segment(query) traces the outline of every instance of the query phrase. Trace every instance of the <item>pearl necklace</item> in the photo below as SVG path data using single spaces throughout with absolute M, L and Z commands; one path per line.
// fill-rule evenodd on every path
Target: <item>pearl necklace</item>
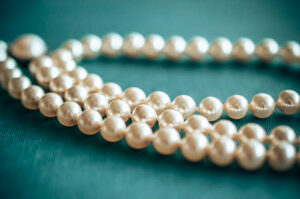
M 221 62 L 226 60 L 231 56 L 236 60 L 242 62 L 249 61 L 254 53 L 261 61 L 270 61 L 278 54 L 286 65 L 299 61 L 300 47 L 297 42 L 289 42 L 279 50 L 277 43 L 271 39 L 267 39 L 255 47 L 251 40 L 243 38 L 233 46 L 227 38 L 219 38 L 209 46 L 208 42 L 202 37 L 195 37 L 187 45 L 184 39 L 178 36 L 173 36 L 166 44 L 160 35 L 151 35 L 145 40 L 143 36 L 137 33 L 132 33 L 123 40 L 121 36 L 113 32 L 102 39 L 94 35 L 89 35 L 81 40 L 69 40 L 61 48 L 46 56 L 47 49 L 43 40 L 35 35 L 24 35 L 19 38 L 8 48 L 6 42 L 0 41 L 0 77 L 1 85 L 14 99 L 20 99 L 23 105 L 30 110 L 39 109 L 42 114 L 47 117 L 56 117 L 63 126 L 73 126 L 77 125 L 81 132 L 88 135 L 92 135 L 100 132 L 103 138 L 110 142 L 117 142 L 124 137 L 129 146 L 135 149 L 141 149 L 147 147 L 151 142 L 158 153 L 165 155 L 173 154 L 179 147 L 185 159 L 192 161 L 201 161 L 207 154 L 213 163 L 220 166 L 226 166 L 236 159 L 241 167 L 247 170 L 254 170 L 260 168 L 267 159 L 272 168 L 278 171 L 284 171 L 290 169 L 296 160 L 300 163 L 300 153 L 297 154 L 295 145 L 300 144 L 300 138 L 297 138 L 293 129 L 287 126 L 279 126 L 273 129 L 268 137 L 263 128 L 257 124 L 249 123 L 239 129 L 229 120 L 221 120 L 212 125 L 208 122 L 220 119 L 224 109 L 228 116 L 233 119 L 242 119 L 250 109 L 255 117 L 266 118 L 270 116 L 276 107 L 284 114 L 294 114 L 300 109 L 300 97 L 296 91 L 286 90 L 280 93 L 276 103 L 270 95 L 262 93 L 255 95 L 249 104 L 243 96 L 235 95 L 228 98 L 224 105 L 216 97 L 208 97 L 202 100 L 198 108 L 191 96 L 181 95 L 172 100 L 164 92 L 156 91 L 147 97 L 141 89 L 135 87 L 126 89 L 123 93 L 119 85 L 112 83 L 103 83 L 101 78 L 95 74 L 88 74 L 84 68 L 77 66 L 76 62 L 82 58 L 94 58 L 101 54 L 110 57 L 115 57 L 121 52 L 130 57 L 136 57 L 142 54 L 147 58 L 154 59 L 164 53 L 169 60 L 179 60 L 183 55 L 187 55 L 191 60 L 199 61 L 208 53 L 216 61 Z M 7 55 L 8 50 L 18 60 L 30 60 L 29 69 L 31 74 L 42 87 L 35 85 L 31 85 L 29 78 L 23 75 L 15 60 Z M 154 134 L 152 128 L 158 120 L 159 128 Z M 130 117 L 133 122 L 126 128 L 126 123 Z M 185 136 L 181 139 L 179 131 L 184 130 Z M 269 150 L 264 147 L 266 142 L 271 144 Z M 52 91 L 45 95 L 43 87 Z M 198 111 L 200 115 L 193 114 Z

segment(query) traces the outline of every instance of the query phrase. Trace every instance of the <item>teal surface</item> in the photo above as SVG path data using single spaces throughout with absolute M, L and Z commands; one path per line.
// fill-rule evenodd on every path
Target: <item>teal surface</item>
M 62 127 L 55 119 L 44 118 L 38 111 L 26 110 L 19 101 L 11 99 L 5 91 L 0 90 L 0 198 L 134 198 L 265 198 L 300 198 L 300 171 L 296 167 L 285 173 L 276 173 L 266 165 L 260 170 L 253 172 L 247 172 L 239 168 L 236 163 L 228 167 L 220 168 L 213 165 L 207 160 L 197 163 L 191 163 L 184 160 L 179 153 L 165 157 L 157 154 L 150 145 L 146 150 L 137 151 L 129 148 L 124 141 L 114 144 L 105 142 L 99 135 L 91 136 L 84 136 L 75 128 Z M 288 40 L 300 41 L 300 26 L 299 1 L 269 1 L 265 0 L 241 1 L 132 1 L 61 1 L 57 0 L 47 1 L 6 1 L 1 1 L 0 14 L 0 38 L 6 41 L 11 41 L 22 33 L 36 33 L 44 37 L 51 49 L 55 49 L 65 40 L 71 38 L 80 38 L 87 33 L 102 35 L 108 32 L 114 31 L 124 35 L 135 30 L 144 34 L 157 33 L 167 37 L 175 34 L 182 35 L 187 39 L 195 35 L 203 35 L 210 41 L 219 36 L 225 36 L 234 41 L 243 36 L 250 37 L 256 42 L 266 37 L 273 37 L 281 44 Z M 223 64 L 217 64 L 208 60 L 197 64 L 184 61 L 177 63 L 172 63 L 162 60 L 151 62 L 143 59 L 131 60 L 122 57 L 114 60 L 102 58 L 82 63 L 89 71 L 101 75 L 104 81 L 118 82 L 124 89 L 131 86 L 138 86 L 148 94 L 156 90 L 165 91 L 172 98 L 180 94 L 189 94 L 199 103 L 204 97 L 213 96 L 220 98 L 224 102 L 226 98 L 234 94 L 241 94 L 249 100 L 257 93 L 266 92 L 276 98 L 279 92 L 285 89 L 293 89 L 300 93 L 300 68 L 284 66 L 277 62 L 271 65 L 264 65 L 255 61 L 241 66 L 231 61 Z M 258 120 L 250 114 L 244 119 L 235 122 L 239 127 L 248 122 L 257 122 L 269 130 L 278 125 L 283 124 L 291 125 L 299 136 L 300 130 L 300 114 L 286 117 L 277 111 L 272 117 L 264 120 Z

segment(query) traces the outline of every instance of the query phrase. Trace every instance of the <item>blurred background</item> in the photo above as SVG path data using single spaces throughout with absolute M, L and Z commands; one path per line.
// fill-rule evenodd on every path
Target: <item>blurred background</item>
M 169 198 L 278 198 L 298 198 L 300 193 L 299 168 L 285 173 L 276 173 L 267 167 L 255 172 L 245 172 L 235 164 L 225 168 L 218 168 L 207 161 L 192 163 L 183 160 L 179 153 L 166 157 L 156 154 L 151 145 L 143 151 L 136 151 L 129 148 L 124 141 L 115 144 L 107 143 L 99 136 L 88 137 L 80 134 L 76 127 L 70 128 L 63 127 L 54 119 L 45 118 L 37 111 L 32 112 L 27 110 L 17 101 L 13 100 L 2 90 L 0 96 L 0 174 L 0 198 Z M 150 1 L 92 0 L 79 1 L 41 0 L 13 1 L 2 0 L 0 10 L 0 39 L 8 42 L 25 33 L 35 33 L 44 38 L 52 51 L 57 48 L 66 40 L 72 38 L 79 39 L 90 32 L 102 36 L 113 31 L 123 36 L 134 31 L 147 35 L 153 33 L 161 34 L 165 39 L 173 35 L 183 36 L 186 40 L 196 35 L 204 36 L 210 41 L 220 36 L 225 36 L 233 42 L 242 37 L 249 37 L 256 43 L 267 37 L 274 38 L 281 45 L 290 40 L 300 41 L 300 2 L 296 0 L 255 0 L 249 1 L 227 0 L 182 1 L 168 0 L 162 1 L 154 0 Z M 257 93 L 264 92 L 276 97 L 283 89 L 292 89 L 300 92 L 300 76 L 299 67 L 287 67 L 276 61 L 271 65 L 260 64 L 256 60 L 244 65 L 229 61 L 221 65 L 210 61 L 199 63 L 192 63 L 185 61 L 174 63 L 162 60 L 152 62 L 141 59 L 132 60 L 127 58 L 107 59 L 101 57 L 96 60 L 80 63 L 90 71 L 99 74 L 104 80 L 118 83 L 125 89 L 131 86 L 138 86 L 148 94 L 156 90 L 161 90 L 169 94 L 171 99 L 183 93 L 192 96 L 198 104 L 205 96 L 216 96 L 224 102 L 232 94 L 241 94 L 249 100 Z M 244 119 L 235 122 L 239 127 L 248 122 L 257 122 L 268 130 L 280 124 L 291 125 L 299 135 L 300 127 L 300 114 L 285 117 L 277 111 L 272 117 L 264 120 L 258 120 L 250 114 Z

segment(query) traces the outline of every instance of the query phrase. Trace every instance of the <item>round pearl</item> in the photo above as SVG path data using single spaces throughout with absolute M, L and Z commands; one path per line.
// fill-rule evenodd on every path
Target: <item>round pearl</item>
M 122 98 L 126 101 L 132 110 L 138 105 L 145 102 L 146 96 L 144 92 L 140 89 L 135 87 L 132 87 L 125 90 Z
M 0 75 L 1 85 L 3 89 L 7 89 L 8 85 L 10 79 L 15 78 L 21 77 L 22 73 L 20 69 L 18 68 L 15 68 L 11 69 L 7 69 L 1 72 Z
M 92 109 L 96 110 L 97 111 L 103 116 L 105 115 L 105 110 L 108 105 L 108 101 L 106 97 L 99 93 L 94 93 L 90 95 L 85 99 L 85 100 L 83 105 L 85 110 Z
M 112 116 L 112 115 L 120 117 L 125 121 L 126 121 L 130 118 L 131 114 L 131 110 L 129 106 L 125 101 L 121 100 L 115 100 L 111 102 L 106 110 L 106 115 L 108 116 Z
M 191 60 L 195 61 L 199 61 L 203 59 L 206 55 L 209 47 L 209 43 L 208 42 L 205 38 L 199 36 L 195 36 L 197 37 L 194 37 L 188 42 L 186 47 L 185 50 L 185 55 L 187 55 Z
M 82 53 L 84 58 L 88 58 L 89 59 L 97 57 L 100 53 L 100 48 L 101 50 L 102 43 L 101 39 L 97 36 L 92 34 L 88 34 L 90 35 L 85 36 L 81 41 L 83 48 L 83 53 Z
M 249 123 L 245 125 L 239 130 L 239 131 L 238 135 L 241 142 L 246 142 L 251 139 L 255 139 L 261 142 L 263 141 L 266 136 L 266 132 L 265 131 L 260 125 L 253 123 Z
M 236 61 L 244 63 L 250 60 L 252 55 L 253 55 L 255 49 L 255 45 L 252 40 L 251 40 L 247 38 L 240 38 L 234 45 L 232 51 L 232 56 Z
M 46 88 L 49 88 L 49 84 L 52 79 L 54 79 L 59 76 L 61 72 L 60 71 L 57 67 L 50 67 L 48 68 L 40 68 L 37 73 L 36 76 L 36 78 L 39 84 Z
M 100 114 L 95 110 L 91 109 L 87 110 L 86 110 L 83 112 L 81 114 L 78 118 L 77 123 L 79 130 L 83 133 L 87 135 L 92 135 L 96 134 L 99 130 L 100 126 L 102 122 L 102 118 Z
M 76 62 L 74 60 L 70 60 L 68 61 L 60 61 L 55 63 L 55 64 L 61 71 L 65 72 L 69 72 L 75 69 L 76 67 Z
M 221 37 L 217 39 L 210 45 L 210 46 L 208 51 L 210 55 L 214 60 L 218 62 L 222 62 L 228 60 L 230 56 L 232 50 L 232 46 L 231 42 L 227 38 Z
M 78 104 L 78 103 L 72 101 L 69 101 L 65 102 L 58 108 L 57 113 L 57 118 L 60 123 L 64 126 L 71 127 L 71 126 L 75 126 L 77 122 L 77 120 L 79 116 L 82 112 L 81 108 Z
M 93 92 L 98 91 L 102 88 L 103 82 L 101 78 L 101 77 L 96 74 L 89 74 L 86 78 L 82 80 L 81 85 L 86 87 L 89 91 L 89 92 Z
M 36 77 L 37 72 L 39 69 L 45 67 L 43 68 L 48 68 L 53 66 L 54 64 L 52 58 L 48 56 L 42 56 L 32 60 L 29 65 L 29 69 L 30 73 L 33 77 Z
M 51 91 L 60 94 L 62 97 L 64 93 L 64 92 L 73 86 L 74 82 L 73 78 L 72 78 L 69 76 L 64 74 L 62 75 L 61 75 L 56 78 L 51 80 L 49 86 Z
M 71 52 L 72 56 L 74 60 L 80 60 L 82 58 L 83 52 L 83 47 L 81 42 L 75 39 L 71 39 L 69 40 L 63 44 L 62 48 L 66 49 Z
M 257 169 L 263 165 L 265 159 L 266 151 L 264 145 L 259 142 L 259 141 L 252 139 L 241 145 L 239 147 L 237 150 L 237 159 L 240 166 L 247 170 L 253 170 Z
M 131 58 L 137 57 L 140 53 L 141 50 L 144 45 L 145 41 L 144 36 L 139 33 L 132 33 L 127 36 L 126 37 L 123 42 L 122 51 L 127 57 L 133 57 Z
M 10 79 L 8 85 L 8 92 L 10 96 L 16 99 L 20 99 L 22 91 L 26 89 L 31 86 L 31 82 L 30 79 L 25 76 L 21 76 L 21 77 Z
M 164 47 L 165 43 L 164 39 L 159 35 L 155 34 L 152 34 L 147 37 L 147 38 L 142 49 L 142 52 L 145 57 L 149 59 L 155 59 L 159 56 L 162 51 Z
M 189 160 L 192 161 L 198 161 L 202 159 L 203 159 L 207 152 L 208 146 L 208 141 L 206 137 L 201 133 L 197 132 L 197 133 L 187 135 L 183 140 L 181 147 L 181 151 L 184 157 Z
M 220 120 L 214 124 L 213 129 L 214 134 L 212 134 L 212 139 L 214 140 L 218 138 L 220 136 L 227 136 L 231 138 L 231 137 L 237 133 L 237 129 L 234 123 L 228 120 Z
M 166 128 L 160 128 L 155 134 L 153 142 L 153 145 L 157 152 L 164 155 L 169 155 L 175 152 L 180 145 L 181 139 L 179 134 L 177 130 L 173 128 L 168 127 Z
M 122 139 L 123 137 L 123 133 L 126 128 L 126 125 L 122 118 L 115 116 L 111 116 L 106 118 L 100 128 L 100 132 L 103 138 L 107 141 L 112 142 L 116 142 Z
M 236 147 L 234 141 L 230 138 L 226 136 L 222 136 L 214 142 L 209 152 L 209 156 L 212 162 L 219 166 L 224 166 L 229 165 L 232 161 L 233 160 Z
M 47 117 L 56 117 L 57 109 L 63 104 L 63 100 L 62 99 L 58 94 L 54 93 L 48 93 L 41 98 L 39 102 L 39 109 L 42 114 Z
M 86 78 L 88 74 L 86 69 L 82 67 L 78 66 L 76 67 L 71 71 L 68 74 L 69 76 L 73 78 L 76 83 L 77 83 Z
M 1 40 L 0 41 L 0 62 L 5 61 L 7 58 L 7 46 L 6 42 L 5 42 Z
M 151 106 L 156 111 L 157 115 L 159 115 L 168 107 L 170 103 L 170 99 L 168 95 L 166 93 L 159 91 L 157 91 L 150 94 L 147 100 L 147 104 Z
M 198 115 L 192 115 L 192 116 L 188 118 L 185 122 L 183 126 L 184 132 L 188 134 L 192 134 L 198 132 L 204 132 L 204 131 L 212 128 L 211 124 L 208 121 L 204 116 Z
M 151 128 L 154 125 L 157 120 L 157 115 L 154 109 L 150 106 L 145 104 L 140 104 L 142 105 L 139 105 L 133 110 L 131 118 L 132 118 L 133 122 L 142 122 L 147 123 Z
M 115 99 L 120 98 L 122 94 L 122 90 L 120 86 L 118 84 L 114 83 L 105 83 L 101 89 L 100 92 L 102 94 L 106 97 L 107 97 L 108 100 L 112 100 Z
M 180 129 L 182 124 L 183 124 L 184 120 L 184 119 L 181 113 L 175 110 L 171 109 L 168 109 L 165 111 L 160 115 L 158 120 L 160 128 L 167 127 L 173 127 L 177 129 L 178 130 Z
M 151 138 L 153 134 L 151 129 L 146 123 L 140 122 L 136 122 L 134 123 L 133 123 L 129 126 L 127 131 L 126 134 L 126 141 L 128 144 L 130 146 L 135 149 L 140 149 L 144 148 L 149 145 Z
M 299 110 L 300 106 L 300 98 L 297 92 L 296 92 L 292 90 L 283 90 L 279 95 L 276 104 L 280 111 L 285 114 L 289 114 L 288 115 L 296 113 Z
M 291 64 L 297 61 L 297 60 L 300 55 L 300 46 L 297 42 L 293 41 L 289 41 L 279 50 L 278 54 L 281 58 L 283 62 L 283 63 L 287 64 Z
M 0 62 L 0 73 L 4 72 L 4 71 L 13 69 L 17 67 L 17 63 L 13 58 L 7 57 L 6 59 Z
M 11 54 L 18 59 L 25 60 L 30 60 L 34 58 L 36 58 L 46 53 L 47 51 L 47 47 L 43 39 L 36 35 L 32 34 L 27 34 L 21 36 L 14 41 L 11 46 L 10 49 Z
M 261 43 L 256 46 L 254 53 L 260 60 L 264 62 L 268 62 L 272 61 L 272 59 L 276 56 L 279 49 L 279 47 L 276 41 L 272 39 L 268 38 L 264 40 Z
M 275 103 L 273 99 L 270 95 L 264 93 L 260 93 L 260 94 L 255 95 L 252 99 L 249 107 L 251 110 L 254 116 L 258 117 L 259 118 L 266 118 L 270 116 L 273 112 L 275 107 Z
M 42 88 L 38 86 L 33 85 L 28 88 L 22 91 L 21 96 L 21 101 L 22 103 L 27 109 L 34 110 L 38 109 L 39 101 L 45 94 L 43 89 Z
M 52 55 L 50 55 L 53 60 L 54 64 L 57 65 L 61 62 L 67 62 L 71 60 L 73 60 L 72 54 L 69 50 L 61 48 L 57 50 L 55 50 L 55 51 L 50 54 Z
M 200 102 L 199 109 L 200 114 L 207 118 L 210 121 L 214 121 L 220 118 L 222 114 L 223 110 L 223 106 L 219 99 L 218 99 L 214 97 L 208 97 L 204 99 Z
M 244 118 L 248 111 L 248 103 L 247 99 L 240 95 L 234 95 L 230 97 L 229 97 L 225 103 L 224 106 L 224 108 L 228 116 L 233 119 L 239 119 Z
M 118 55 L 123 43 L 123 39 L 122 38 L 119 34 L 115 33 L 110 33 L 103 38 L 102 43 L 101 51 L 100 52 L 104 55 L 110 57 L 116 57 Z
M 186 46 L 186 42 L 182 37 L 178 36 L 172 36 L 167 42 L 164 47 L 163 51 L 166 56 L 169 60 L 175 61 L 180 59 L 184 52 Z
M 268 153 L 268 161 L 271 167 L 276 170 L 279 171 L 285 171 L 291 168 L 293 165 L 295 161 L 296 153 L 295 147 L 289 143 L 282 141 L 284 142 L 279 142 L 272 146 Z
M 195 112 L 196 106 L 195 101 L 189 96 L 185 95 L 181 95 L 177 97 L 176 97 L 173 102 L 171 107 L 176 110 L 180 112 L 182 115 L 184 119 L 186 119 L 190 116 Z
M 294 130 L 288 126 L 280 125 L 282 126 L 278 126 L 271 131 L 270 137 L 270 141 L 273 143 L 277 142 L 284 141 L 291 143 L 293 143 L 296 139 L 296 134 Z
M 83 103 L 88 96 L 88 92 L 86 88 L 82 86 L 78 85 L 76 85 L 72 87 L 65 91 L 64 96 L 65 100 L 68 101 L 72 101 L 76 102 L 82 106 L 83 104 Z

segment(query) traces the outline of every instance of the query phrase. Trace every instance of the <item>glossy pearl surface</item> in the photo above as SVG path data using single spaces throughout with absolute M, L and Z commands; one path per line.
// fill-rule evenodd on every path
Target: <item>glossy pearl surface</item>
M 106 97 L 99 93 L 94 93 L 90 95 L 89 95 L 85 100 L 83 104 L 85 110 L 92 109 L 96 110 L 97 111 L 103 116 L 105 115 L 106 108 L 108 107 L 108 101 Z
M 279 49 L 279 47 L 276 41 L 272 39 L 268 38 L 264 40 L 261 43 L 256 46 L 254 54 L 262 61 L 265 62 L 269 62 L 276 56 Z
M 83 46 L 81 42 L 75 39 L 71 39 L 67 41 L 63 44 L 62 48 L 66 49 L 71 52 L 72 56 L 74 60 L 80 60 L 82 58 L 83 52 Z
M 119 98 L 122 96 L 122 91 L 121 87 L 118 84 L 110 82 L 109 83 L 105 83 L 101 89 L 100 92 L 102 94 L 106 97 L 107 97 L 108 100 L 111 100 Z
M 146 123 L 142 122 L 134 122 L 129 126 L 127 131 L 126 134 L 126 141 L 128 144 L 130 146 L 135 149 L 141 149 L 147 147 L 150 142 L 151 136 L 152 138 L 152 131 L 151 129 Z
M 41 68 L 48 68 L 54 66 L 54 63 L 51 57 L 47 56 L 42 56 L 32 60 L 29 65 L 29 69 L 30 73 L 33 77 L 36 77 L 37 71 Z
M 93 92 L 98 91 L 102 88 L 103 84 L 103 82 L 100 76 L 99 76 L 95 74 L 88 74 L 86 78 L 81 81 L 81 85 L 86 87 L 89 91 L 89 92 Z
M 239 131 L 238 135 L 241 142 L 246 142 L 251 139 L 255 139 L 261 142 L 263 141 L 266 136 L 266 132 L 265 131 L 260 125 L 253 123 L 249 123 L 245 125 L 239 130 Z
M 140 33 L 136 33 L 134 32 L 125 37 L 124 42 L 123 40 L 122 52 L 127 56 L 132 58 L 136 57 L 141 53 L 141 49 L 143 48 L 145 41 L 144 37 Z
M 76 102 L 81 105 L 83 105 L 83 103 L 88 96 L 88 92 L 86 88 L 80 85 L 76 85 L 66 90 L 66 92 L 64 94 L 64 99 L 67 101 L 72 101 Z
M 248 102 L 246 98 L 240 95 L 234 95 L 230 97 L 229 97 L 225 103 L 224 106 L 224 108 L 227 114 L 230 118 L 236 119 L 240 119 L 246 116 L 246 115 L 248 111 Z
M 125 101 L 121 100 L 115 100 L 111 102 L 106 110 L 106 115 L 108 116 L 112 116 L 112 115 L 120 117 L 125 121 L 126 121 L 130 118 L 131 114 L 131 110 L 129 106 Z
M 228 120 L 221 120 L 217 122 L 213 125 L 213 128 L 214 134 L 212 134 L 212 139 L 215 139 L 219 137 L 220 136 L 227 136 L 231 138 L 231 137 L 237 133 L 237 129 L 234 123 Z
M 49 88 L 49 84 L 51 80 L 56 78 L 57 77 L 61 74 L 61 71 L 56 67 L 51 67 L 47 68 L 43 67 L 45 68 L 40 68 L 37 73 L 36 78 L 37 80 L 40 85 L 46 88 Z
M 197 132 L 201 132 L 201 133 L 207 130 L 212 128 L 212 126 L 204 116 L 198 115 L 192 115 L 192 116 L 188 118 L 185 122 L 183 126 L 184 132 L 188 134 L 192 134 Z
M 74 82 L 73 78 L 70 77 L 70 76 L 63 74 L 65 75 L 61 75 L 56 78 L 51 80 L 49 86 L 50 90 L 59 94 L 63 96 L 64 92 L 73 86 Z
M 103 38 L 102 42 L 102 46 L 100 52 L 104 55 L 110 57 L 116 57 L 119 53 L 123 43 L 123 39 L 122 38 L 119 34 L 115 33 L 110 33 Z
M 179 134 L 177 130 L 173 128 L 167 127 L 165 128 L 160 128 L 155 134 L 154 140 L 153 141 L 153 145 L 156 150 L 157 151 L 161 154 L 165 155 L 169 155 L 175 152 L 179 146 L 180 145 L 180 141 L 181 139 Z
M 66 102 L 65 102 L 58 108 L 57 113 L 57 118 L 60 123 L 64 126 L 71 127 L 71 126 L 75 126 L 77 122 L 77 120 L 79 116 L 82 112 L 81 108 L 78 103 L 72 101 L 68 101 Z
M 222 136 L 214 142 L 213 143 L 211 148 L 209 152 L 209 156 L 212 162 L 219 166 L 225 166 L 229 165 L 232 161 L 234 157 L 234 153 L 236 148 L 234 141 L 230 138 L 226 136 Z
M 203 59 L 206 55 L 209 47 L 209 43 L 208 42 L 205 38 L 198 36 L 194 37 L 187 43 L 184 53 L 192 60 L 195 61 L 199 61 Z
M 255 95 L 252 99 L 250 104 L 250 108 L 253 114 L 254 115 L 259 118 L 266 118 L 270 116 L 274 111 L 275 107 L 275 103 L 273 99 L 270 95 L 262 93 Z
M 28 88 L 22 91 L 21 96 L 21 100 L 22 104 L 28 109 L 33 110 L 39 109 L 38 108 L 39 101 L 45 94 L 44 90 L 41 87 L 33 85 Z
M 279 95 L 276 104 L 278 108 L 282 113 L 290 115 L 295 113 L 299 110 L 300 106 L 300 98 L 298 93 L 292 90 L 284 90 L 286 91 L 282 91 Z
M 135 87 L 131 87 L 131 88 L 126 89 L 122 97 L 123 100 L 126 101 L 131 108 L 132 110 L 138 105 L 144 102 L 145 102 L 146 98 L 144 91 L 139 88 Z
M 78 118 L 77 123 L 79 130 L 83 133 L 87 135 L 93 135 L 97 133 L 99 131 L 101 123 L 102 123 L 102 118 L 100 114 L 95 110 L 91 109 L 87 110 L 86 110 L 83 112 L 81 114 Z
M 184 119 L 181 113 L 175 110 L 171 109 L 168 109 L 165 111 L 160 115 L 158 120 L 160 128 L 167 127 L 173 127 L 177 129 L 178 130 L 180 129 L 182 124 L 183 124 L 184 120 Z
M 42 114 L 47 117 L 56 117 L 57 109 L 63 104 L 63 100 L 62 99 L 58 94 L 54 93 L 48 93 L 41 98 L 39 102 L 39 109 Z
M 147 104 L 153 107 L 157 114 L 158 115 L 160 115 L 170 104 L 170 100 L 169 96 L 165 93 L 160 91 L 157 91 L 150 94 L 147 99 Z
M 294 41 L 288 41 L 279 51 L 278 53 L 282 60 L 284 64 L 291 64 L 297 61 L 298 57 L 300 57 L 300 47 L 299 43 L 298 43 Z
M 185 95 L 181 95 L 177 97 L 176 97 L 173 102 L 172 104 L 172 108 L 178 111 L 182 114 L 183 118 L 186 119 L 190 116 L 195 112 L 196 106 L 195 101 L 189 96 Z
M 146 58 L 151 59 L 153 59 L 158 58 L 164 47 L 165 43 L 164 39 L 159 35 L 155 34 L 152 34 L 147 37 L 147 38 L 142 49 L 141 48 L 142 53 Z
M 208 142 L 207 138 L 203 134 L 198 132 L 199 133 L 190 134 L 186 136 L 183 140 L 181 147 L 181 151 L 184 157 L 190 161 L 198 161 L 204 158 L 204 157 L 207 153 L 208 146 Z
M 219 99 L 218 99 L 214 97 L 208 97 L 204 99 L 200 102 L 199 109 L 200 114 L 207 118 L 210 121 L 214 121 L 220 118 L 223 112 L 223 106 Z
M 148 124 L 151 128 L 154 125 L 157 120 L 157 115 L 154 109 L 150 106 L 145 104 L 140 104 L 142 105 L 139 105 L 133 110 L 131 118 L 133 122 L 144 122 Z
M 83 53 L 82 54 L 84 58 L 88 58 L 89 59 L 97 57 L 100 53 L 100 51 L 102 44 L 102 39 L 97 36 L 93 34 L 88 34 L 90 35 L 86 35 L 81 41 L 83 49 Z
M 271 131 L 270 138 L 271 143 L 279 142 L 281 141 L 285 141 L 291 143 L 293 143 L 294 142 L 296 138 L 296 134 L 294 130 L 288 126 L 280 125 L 282 126 L 278 126 Z
M 253 54 L 255 49 L 255 45 L 250 39 L 246 38 L 240 38 L 234 45 L 232 51 L 232 56 L 236 61 L 241 62 L 246 62 L 250 60 Z
M 3 71 L 0 73 L 0 77 L 1 85 L 3 89 L 7 89 L 8 85 L 10 79 L 15 78 L 21 77 L 22 73 L 20 69 L 18 68 L 14 68 L 12 69 L 7 69 Z
M 122 118 L 115 116 L 110 116 L 106 118 L 100 128 L 100 132 L 103 138 L 107 141 L 112 142 L 116 142 L 122 139 L 123 137 L 123 131 L 125 130 L 126 126 L 126 125 Z
M 165 45 L 165 46 L 163 50 L 164 53 L 169 60 L 175 61 L 180 59 L 184 52 L 186 46 L 186 42 L 185 41 L 182 37 L 178 36 L 174 36 L 170 38 Z
M 21 77 L 10 79 L 8 85 L 8 89 L 7 89 L 10 96 L 16 99 L 20 99 L 22 91 L 26 89 L 31 86 L 31 82 L 30 79 L 25 76 L 21 76 Z
M 77 67 L 72 70 L 73 71 L 68 72 L 68 75 L 73 78 L 75 82 L 78 82 L 86 78 L 88 74 L 86 69 L 82 67 L 78 66 Z
M 222 62 L 228 60 L 230 56 L 232 50 L 232 46 L 231 42 L 227 38 L 221 37 L 217 39 L 210 45 L 210 46 L 208 51 L 210 55 L 214 60 L 218 62 Z

